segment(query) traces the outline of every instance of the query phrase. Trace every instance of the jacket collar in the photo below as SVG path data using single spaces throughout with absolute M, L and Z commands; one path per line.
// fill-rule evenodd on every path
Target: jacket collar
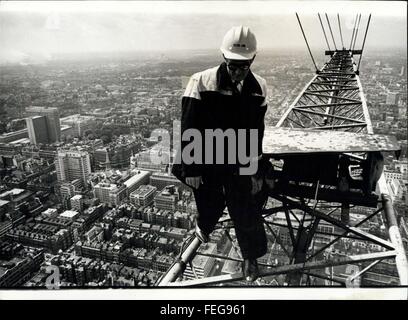
M 231 79 L 228 73 L 227 66 L 224 61 L 219 67 L 217 71 L 217 86 L 218 90 L 232 90 L 233 84 Z M 262 91 L 261 87 L 256 79 L 250 69 L 247 76 L 244 80 L 242 89 L 242 93 L 254 93 L 262 95 Z

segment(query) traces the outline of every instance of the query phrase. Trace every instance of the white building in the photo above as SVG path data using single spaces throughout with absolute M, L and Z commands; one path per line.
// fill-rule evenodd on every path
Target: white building
M 60 217 L 69 219 L 70 220 L 74 220 L 79 216 L 79 212 L 72 210 L 68 210 L 64 211 L 64 212 L 60 214 Z
M 72 128 L 72 132 L 75 137 L 82 137 L 85 131 L 89 129 L 91 129 L 95 126 L 96 120 L 94 116 L 86 116 L 78 114 L 74 114 L 63 118 L 61 118 L 61 124 L 70 126 Z
M 133 191 L 130 195 L 130 202 L 138 206 L 145 206 L 149 205 L 153 202 L 157 189 L 156 187 L 149 185 L 141 185 L 137 190 Z
M 192 261 L 193 268 L 198 278 L 204 278 L 208 276 L 213 267 L 215 262 L 215 258 L 201 255 L 196 255 Z M 201 245 L 198 251 L 204 254 L 216 254 L 216 244 L 209 242 Z M 183 274 L 187 279 L 196 279 L 194 273 L 189 264 L 188 264 Z
M 126 185 L 127 191 L 127 195 L 129 195 L 134 191 L 140 187 L 141 185 L 148 184 L 149 182 L 149 178 L 151 173 L 149 171 L 139 170 L 136 169 L 131 172 L 131 177 L 124 182 L 125 187 Z
M 82 195 L 75 195 L 70 199 L 71 209 L 76 211 L 81 212 L 83 211 L 84 202 L 83 197 Z
M 73 150 L 71 151 L 59 150 L 55 162 L 57 174 L 58 182 L 68 182 L 72 181 L 76 179 L 80 179 L 82 186 L 86 187 L 89 175 L 91 172 L 91 167 L 89 153 L 86 151 L 81 151 Z
M 127 191 L 126 193 L 127 190 L 125 185 L 120 185 L 103 182 L 101 182 L 94 186 L 94 187 L 93 193 L 94 191 L 94 196 L 99 199 L 102 203 L 105 203 L 111 206 L 118 206 L 125 197 L 126 199 Z
M 400 180 L 394 179 L 387 182 L 388 191 L 392 201 L 396 200 L 394 199 L 401 200 L 403 194 L 404 188 L 402 187 L 405 187 L 401 184 Z
M 54 208 L 48 208 L 48 209 L 44 211 L 41 213 L 43 216 L 52 218 L 57 216 L 58 214 L 58 210 Z
M 394 92 L 389 92 L 387 95 L 386 100 L 386 104 L 389 105 L 396 105 L 398 102 L 398 93 Z

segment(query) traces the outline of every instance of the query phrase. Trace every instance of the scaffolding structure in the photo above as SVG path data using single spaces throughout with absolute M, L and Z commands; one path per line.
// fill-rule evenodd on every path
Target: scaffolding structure
M 398 281 L 392 285 L 408 286 L 408 264 L 391 199 L 388 193 L 384 175 L 372 177 L 379 173 L 372 170 L 376 159 L 382 154 L 373 147 L 369 152 L 344 152 L 340 154 L 328 155 L 323 152 L 310 155 L 298 155 L 295 162 L 308 164 L 310 172 L 316 167 L 315 173 L 303 175 L 296 166 L 291 165 L 291 157 L 268 155 L 272 161 L 283 161 L 283 166 L 275 172 L 274 188 L 268 193 L 273 205 L 264 207 L 263 216 L 266 229 L 274 239 L 274 245 L 278 246 L 287 257 L 288 263 L 281 265 L 262 265 L 260 278 L 285 274 L 285 286 L 304 286 L 313 285 L 314 279 L 322 279 L 326 285 L 355 286 L 362 276 L 384 261 L 395 267 Z M 299 94 L 275 127 L 304 130 L 306 136 L 309 130 L 324 130 L 326 135 L 338 131 L 359 134 L 374 134 L 359 74 L 360 63 L 371 14 L 368 20 L 364 41 L 361 50 L 354 50 L 361 15 L 356 17 L 349 49 L 345 49 L 342 35 L 342 49 L 331 50 L 319 14 L 319 18 L 329 50 L 324 53 L 331 57 L 320 70 L 316 68 L 316 74 Z M 184 245 L 178 259 L 158 282 L 157 286 L 210 286 L 225 285 L 229 282 L 242 284 L 243 276 L 241 272 L 181 281 L 178 280 L 188 265 L 194 272 L 194 267 L 191 262 L 196 255 L 206 255 L 213 258 L 240 261 L 239 254 L 237 258 L 199 252 L 200 241 L 192 236 Z M 344 239 L 365 243 L 368 249 L 363 253 L 344 254 L 336 253 L 333 246 Z M 342 265 L 358 266 L 354 273 L 342 278 L 333 275 L 333 268 Z M 236 240 L 232 238 L 229 232 L 233 227 L 229 218 L 219 222 L 219 227 L 223 229 L 233 246 L 237 247 Z M 387 232 L 382 234 L 368 230 L 367 224 L 373 219 L 385 226 Z M 350 223 L 350 213 L 360 207 L 364 213 L 364 217 L 357 222 Z M 280 212 L 286 219 L 286 223 L 277 224 L 268 217 Z M 290 241 L 283 243 L 278 231 L 285 228 Z M 348 173 L 348 183 L 339 188 L 339 180 Z M 326 232 L 319 228 L 323 224 L 331 227 L 332 232 Z M 338 171 L 335 179 L 328 177 L 327 171 Z M 318 243 L 318 237 L 326 237 L 326 241 Z M 360 55 L 358 63 L 353 58 Z M 303 29 L 297 15 L 303 34 Z M 331 34 L 332 30 L 328 20 Z M 340 31 L 340 19 L 338 15 Z

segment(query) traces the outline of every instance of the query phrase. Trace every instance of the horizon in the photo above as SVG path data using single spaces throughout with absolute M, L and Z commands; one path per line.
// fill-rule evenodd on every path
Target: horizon
M 30 59 L 47 61 L 56 56 L 69 54 L 90 55 L 99 52 L 106 54 L 123 54 L 136 52 L 147 53 L 173 52 L 193 50 L 218 50 L 225 33 L 231 26 L 241 24 L 250 26 L 257 36 L 259 51 L 266 50 L 301 50 L 307 48 L 295 15 L 298 11 L 307 38 L 312 51 L 328 50 L 317 15 L 320 12 L 332 50 L 333 45 L 324 13 L 328 13 L 337 47 L 341 43 L 336 12 L 339 14 L 345 48 L 349 46 L 356 14 L 350 12 L 362 13 L 361 21 L 355 48 L 359 49 L 362 44 L 369 12 L 372 16 L 365 45 L 365 53 L 379 49 L 407 49 L 407 32 L 406 3 L 398 1 L 374 1 L 367 5 L 368 1 L 267 1 L 263 2 L 253 1 L 230 2 L 226 1 L 206 1 L 154 1 L 150 2 L 140 1 L 105 1 L 77 2 L 67 1 L 58 2 L 50 1 L 8 1 L 0 3 L 0 45 L 3 49 L 0 53 L 0 64 L 17 63 Z
M 222 58 L 222 54 L 218 49 L 204 48 L 192 49 L 178 49 L 156 50 L 119 51 L 107 51 L 81 52 L 71 52 L 57 53 L 46 57 L 40 56 L 27 56 L 26 59 L 18 61 L 0 61 L 0 67 L 35 65 L 42 65 L 50 63 L 54 63 L 72 61 L 84 62 L 92 59 L 98 61 L 109 60 L 113 61 L 118 60 L 124 60 L 130 62 L 136 59 L 160 61 L 165 62 L 174 60 L 175 61 L 183 59 L 187 56 L 190 58 L 199 58 L 197 56 L 205 56 L 209 58 Z M 264 48 L 257 53 L 258 60 L 265 58 L 270 54 L 279 55 L 288 55 L 288 49 L 290 50 L 290 54 L 303 55 L 307 58 L 310 57 L 305 44 L 304 47 L 282 48 Z M 395 47 L 385 48 L 381 47 L 368 52 L 364 52 L 363 56 L 368 56 L 382 54 L 389 52 L 390 50 L 402 53 L 407 60 L 408 51 L 408 47 Z M 315 52 L 314 55 L 317 59 L 324 59 L 324 49 L 323 51 Z

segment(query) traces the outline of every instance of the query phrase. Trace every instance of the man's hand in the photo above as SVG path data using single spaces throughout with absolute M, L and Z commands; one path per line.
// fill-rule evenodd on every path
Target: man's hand
M 196 176 L 198 177 L 186 177 L 185 181 L 187 182 L 185 183 L 192 187 L 196 189 L 203 183 L 202 181 L 202 177 L 200 176 Z

